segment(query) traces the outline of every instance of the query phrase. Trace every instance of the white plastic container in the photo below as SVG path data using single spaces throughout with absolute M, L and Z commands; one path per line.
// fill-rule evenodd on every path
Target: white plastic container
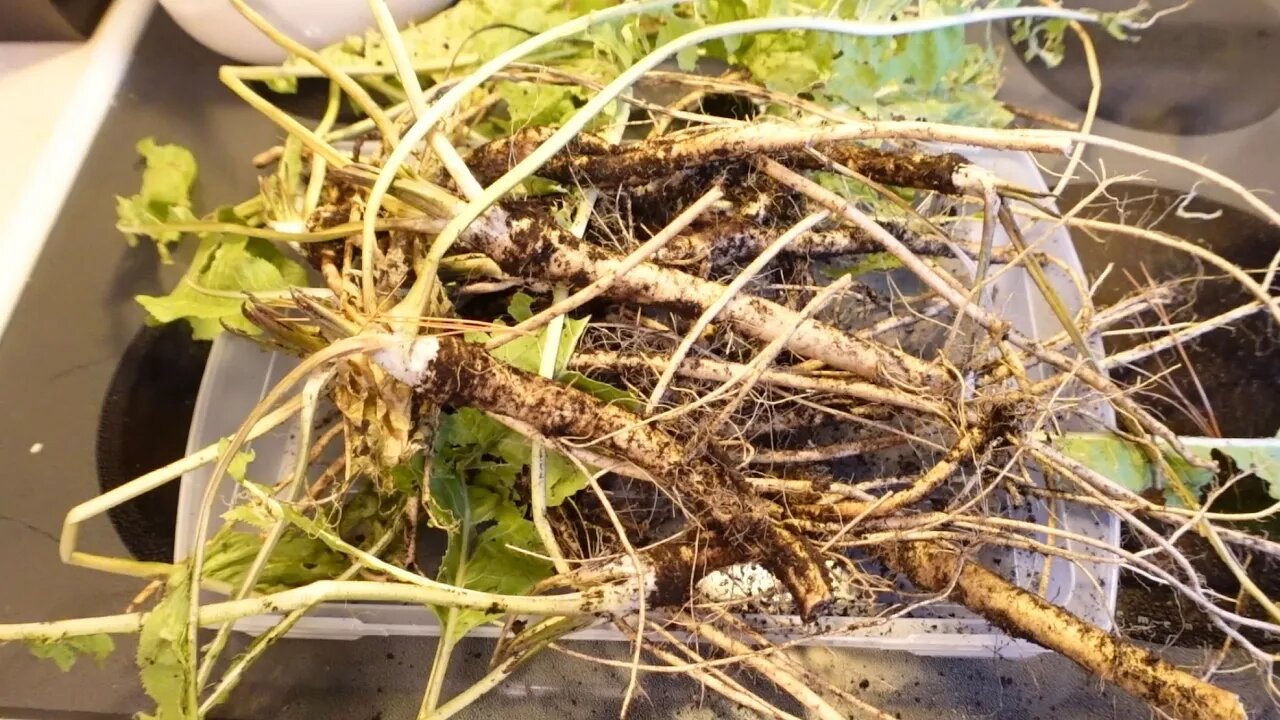
M 985 621 L 952 604 L 937 604 L 911 616 L 813 641 L 830 646 L 901 650 L 930 656 L 1020 658 L 1044 651 L 1036 645 L 1009 638 Z M 231 434 L 264 393 L 293 366 L 293 359 L 266 353 L 248 341 L 225 336 L 214 342 L 194 413 L 188 448 L 192 452 Z M 437 635 L 439 630 L 435 615 L 426 608 L 367 603 L 322 605 L 300 621 L 288 634 L 295 637 L 350 639 L 380 635 Z M 1051 563 L 1047 599 L 1105 630 L 1111 628 L 1119 568 L 1113 563 L 1077 564 L 1058 559 Z M 1057 334 L 1062 328 L 1028 276 L 1019 271 L 1005 273 L 992 283 L 991 301 L 995 310 L 1024 334 L 1041 339 Z M 1045 189 L 1044 182 L 1029 155 L 964 148 L 945 148 L 962 152 L 974 162 L 1007 180 L 1032 189 Z M 182 478 L 175 547 L 178 559 L 186 556 L 193 546 L 194 523 L 212 469 L 206 466 Z M 1056 509 L 1060 528 L 1114 545 L 1119 542 L 1119 523 L 1115 515 L 1082 506 L 1060 504 Z M 249 470 L 252 478 L 280 478 L 293 461 L 289 443 L 293 430 L 288 425 L 253 442 L 256 458 Z M 996 570 L 1025 587 L 1037 587 L 1043 559 L 1026 551 L 992 551 L 984 556 Z M 1079 261 L 1066 231 L 1049 223 L 1023 221 L 1022 227 L 1028 242 L 1079 270 Z M 1074 285 L 1055 267 L 1045 267 L 1052 283 L 1063 300 L 1078 298 Z M 236 628 L 252 635 L 267 631 L 279 618 L 273 615 L 240 620 Z M 623 639 L 613 628 L 603 626 L 579 633 L 578 637 L 593 639 Z M 215 511 L 230 506 L 236 488 L 226 479 Z M 774 634 L 785 634 L 785 627 L 800 625 L 797 618 L 769 618 Z M 1097 557 L 1098 550 L 1072 541 L 1059 545 L 1080 555 Z M 851 627 L 857 619 L 832 618 L 821 620 L 829 628 Z M 1036 507 L 1035 517 L 1044 523 L 1045 507 Z M 1008 243 L 1002 231 L 997 231 L 996 244 Z M 493 630 L 481 626 L 476 634 Z
M 276 64 L 285 61 L 286 53 L 242 16 L 228 0 L 159 0 L 162 6 L 182 29 L 206 47 L 241 62 L 252 64 Z M 365 0 L 248 0 L 248 4 L 285 35 L 312 49 L 322 48 L 376 24 Z M 450 0 L 387 0 L 388 8 L 398 24 L 424 20 L 445 8 Z

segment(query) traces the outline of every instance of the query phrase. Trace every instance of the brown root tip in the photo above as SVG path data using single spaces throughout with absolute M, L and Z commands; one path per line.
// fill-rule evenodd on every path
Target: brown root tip
M 800 616 L 803 622 L 807 624 L 813 623 L 820 617 L 826 614 L 834 604 L 834 599 L 830 597 L 823 598 L 805 598 L 798 601 L 800 606 Z

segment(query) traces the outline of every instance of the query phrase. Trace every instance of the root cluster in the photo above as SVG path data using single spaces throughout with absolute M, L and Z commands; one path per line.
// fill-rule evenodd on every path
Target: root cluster
M 685 91 L 678 107 L 637 99 L 615 126 L 562 141 L 552 128 L 530 127 L 491 141 L 476 134 L 502 107 L 486 77 L 427 96 L 402 69 L 408 100 L 400 120 L 375 115 L 353 151 L 276 116 L 310 163 L 305 233 L 245 223 L 246 233 L 294 242 L 323 284 L 246 299 L 245 314 L 261 332 L 252 339 L 303 359 L 226 446 L 200 456 L 222 477 L 243 441 L 301 410 L 298 472 L 274 488 L 245 484 L 245 502 L 269 518 L 263 558 L 286 529 L 301 530 L 350 562 L 350 572 L 273 606 L 248 570 L 230 602 L 191 610 L 191 623 L 221 625 L 253 610 L 288 611 L 281 634 L 319 600 L 429 603 L 442 612 L 479 609 L 502 630 L 489 678 L 442 705 L 438 678 L 429 681 L 423 716 L 447 717 L 564 636 L 591 624 L 611 624 L 636 644 L 635 672 L 652 663 L 683 667 L 710 688 L 768 717 L 789 717 L 734 679 L 740 667 L 763 674 L 820 718 L 886 715 L 807 670 L 782 647 L 857 632 L 946 603 L 998 630 L 1053 650 L 1174 718 L 1245 718 L 1239 698 L 1125 640 L 1105 618 L 1078 616 L 1054 604 L 1055 568 L 1066 567 L 1105 600 L 1120 568 L 1166 586 L 1207 618 L 1227 646 L 1256 664 L 1273 693 L 1271 641 L 1280 633 L 1280 609 L 1249 571 L 1280 548 L 1249 525 L 1276 509 L 1240 516 L 1213 503 L 1247 472 L 1222 463 L 1207 490 L 1187 489 L 1169 458 L 1187 465 L 1179 439 L 1106 371 L 1176 347 L 1255 312 L 1280 316 L 1268 274 L 1235 268 L 1252 302 L 1215 319 L 1152 331 L 1149 340 L 1108 358 L 1096 338 L 1113 329 L 1164 325 L 1184 297 L 1183 286 L 1150 287 L 1109 308 L 1092 304 L 1087 278 L 1046 250 L 1044 228 L 1100 225 L 1034 188 L 1013 185 L 931 140 L 1017 151 L 1054 149 L 1079 135 L 834 119 L 830 114 L 743 120 L 703 114 L 697 101 L 718 93 L 756 104 L 778 95 L 743 80 L 654 72 L 645 83 Z M 529 559 L 541 573 L 524 593 L 424 577 L 421 543 L 431 532 L 482 539 L 507 522 L 531 531 L 490 545 Z M 1118 431 L 1151 460 L 1154 494 L 1125 488 L 1062 450 L 1063 432 Z M 1203 539 L 1212 567 L 1235 580 L 1235 597 L 1214 588 L 1181 549 L 1181 536 Z M 206 685 L 221 644 L 200 657 L 193 692 L 208 710 L 235 684 Z M 337 519 L 372 496 L 393 521 L 349 532 Z M 476 508 L 500 486 L 504 493 L 474 526 L 440 488 L 458 488 Z M 1057 329 L 1034 333 L 1008 308 L 1034 302 L 1058 319 Z M 489 446 L 448 434 L 462 412 L 489 435 Z M 438 459 L 474 448 L 465 473 L 448 477 Z M 996 282 L 1024 277 L 1027 298 L 993 297 Z M 74 533 L 63 552 L 69 561 L 111 569 L 110 561 L 74 551 Z M 1128 542 L 1095 531 L 1117 520 L 1126 523 Z M 1156 241 L 1203 256 L 1207 250 L 1161 235 Z M 129 616 L 110 627 L 135 631 L 145 618 Z M 76 630 L 25 627 L 26 636 L 87 631 Z M 537 76 L 541 68 L 524 64 L 511 77 Z M 565 476 L 579 484 L 551 502 Z

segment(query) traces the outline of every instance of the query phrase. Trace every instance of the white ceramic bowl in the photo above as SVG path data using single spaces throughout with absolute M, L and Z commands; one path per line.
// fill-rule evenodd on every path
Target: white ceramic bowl
M 187 33 L 206 47 L 241 62 L 253 64 L 276 64 L 286 59 L 286 53 L 242 17 L 228 0 L 160 0 L 161 5 Z M 370 28 L 376 24 L 366 0 L 248 0 L 248 4 L 284 33 L 311 48 L 319 48 Z M 399 24 L 427 18 L 449 5 L 451 0 L 385 0 Z

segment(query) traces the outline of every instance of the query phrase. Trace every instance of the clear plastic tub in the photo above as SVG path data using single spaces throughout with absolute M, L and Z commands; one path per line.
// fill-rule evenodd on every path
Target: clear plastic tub
M 1007 637 L 990 624 L 955 605 L 938 604 L 915 615 L 813 641 L 832 646 L 900 650 L 930 656 L 1019 658 L 1043 652 L 1037 645 Z M 214 342 L 195 409 L 187 450 L 194 451 L 230 435 L 267 390 L 295 365 L 292 358 L 267 352 L 242 339 L 225 336 Z M 365 603 L 331 604 L 316 608 L 290 631 L 289 637 L 348 639 L 382 635 L 436 635 L 440 630 L 435 616 L 428 608 Z M 1074 563 L 1058 560 L 1051 563 L 1047 599 L 1105 630 L 1112 625 L 1118 570 L 1114 563 Z M 1034 338 L 1048 338 L 1062 328 L 1025 272 L 1007 272 L 992 283 L 991 302 L 1020 331 Z M 186 557 L 193 548 L 196 516 L 212 469 L 207 466 L 182 477 L 175 543 L 176 557 Z M 1024 154 L 951 147 L 1002 178 L 1029 188 L 1044 189 L 1044 182 L 1030 157 Z M 252 442 L 256 457 L 249 470 L 252 478 L 282 477 L 293 461 L 292 427 L 288 424 Z M 1055 507 L 1062 529 L 1112 544 L 1119 542 L 1119 523 L 1115 515 L 1076 505 Z M 992 551 L 983 558 L 1007 577 L 1025 587 L 1038 587 L 1043 559 L 1024 551 Z M 1080 264 L 1067 232 L 1048 222 L 1023 223 L 1024 236 L 1041 250 L 1078 269 Z M 267 615 L 238 621 L 236 629 L 251 634 L 263 633 L 279 620 L 276 616 Z M 1055 266 L 1045 269 L 1061 298 L 1078 298 L 1075 288 Z M 235 488 L 229 478 L 221 488 L 210 533 L 217 529 L 221 513 L 234 500 Z M 612 627 L 597 627 L 577 634 L 583 639 L 623 639 Z M 799 626 L 797 618 L 770 617 L 771 634 L 785 634 L 787 626 Z M 1096 556 L 1098 550 L 1068 541 L 1060 546 L 1081 555 Z M 833 628 L 852 626 L 858 619 L 831 618 L 821 621 Z M 1045 507 L 1036 507 L 1035 518 L 1044 523 Z M 997 232 L 996 244 L 1008 242 L 1003 232 Z M 494 631 L 482 625 L 476 634 Z

